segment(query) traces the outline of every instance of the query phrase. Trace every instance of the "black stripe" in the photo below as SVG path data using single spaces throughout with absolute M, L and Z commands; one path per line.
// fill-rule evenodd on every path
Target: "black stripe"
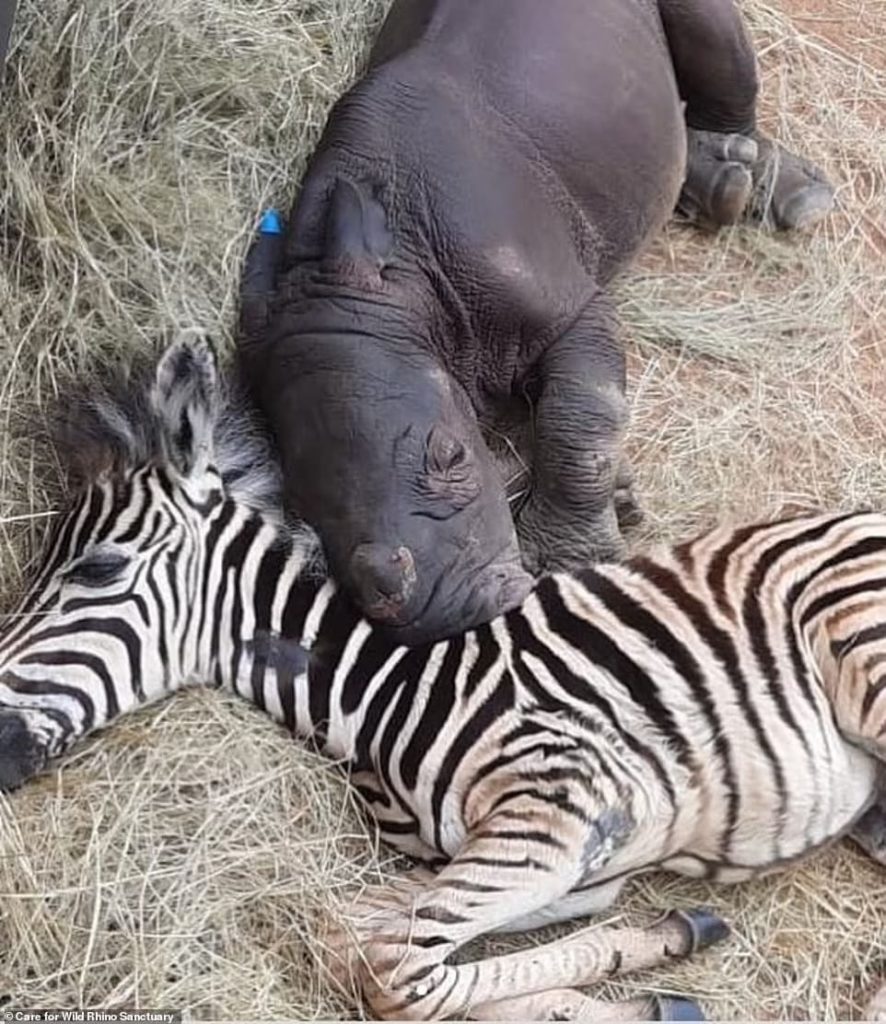
M 404 685 L 404 678 L 394 665 L 370 701 L 362 720 L 356 737 L 354 762 L 356 769 L 375 772 L 375 760 L 372 756 L 372 745 L 382 718 L 399 691 Z M 403 648 L 403 659 L 409 651 Z
M 200 615 L 197 633 L 197 643 L 199 644 L 204 634 L 210 608 L 209 585 L 215 563 L 216 550 L 224 532 L 234 519 L 236 508 L 233 502 L 226 502 L 221 508 L 219 514 L 211 523 L 206 536 L 204 559 L 204 566 L 199 605 L 199 611 Z M 220 587 L 224 586 L 223 579 Z
M 446 880 L 446 886 L 457 891 L 461 891 L 479 894 L 484 894 L 499 893 L 503 890 L 497 886 L 466 880 L 449 877 Z
M 751 728 L 759 746 L 770 765 L 779 799 L 779 815 L 783 817 L 787 803 L 787 792 L 782 766 L 763 727 L 758 711 L 751 700 L 748 682 L 741 669 L 739 657 L 732 636 L 715 624 L 704 604 L 687 590 L 674 572 L 647 559 L 632 559 L 632 568 L 657 585 L 688 619 L 721 666 L 735 693 L 740 709 Z M 735 795 L 729 794 L 728 814 L 731 827 L 722 839 L 724 856 L 728 850 L 729 842 L 737 821 L 740 797 L 736 783 Z
M 3 675 L 3 683 L 15 692 L 36 696 L 60 696 L 68 698 L 80 706 L 83 712 L 83 733 L 88 732 L 95 724 L 95 709 L 93 701 L 87 693 L 79 689 L 48 680 L 25 679 L 10 671 L 5 671 Z M 66 730 L 66 735 L 73 731 L 73 724 L 65 712 L 48 707 L 40 707 L 35 710 L 50 717 Z
M 713 595 L 718 608 L 727 618 L 735 619 L 735 611 L 729 603 L 725 585 L 725 579 L 730 559 L 739 548 L 756 535 L 772 528 L 779 521 L 753 524 L 737 529 L 732 533 L 728 541 L 711 556 L 706 575 L 706 581 L 709 592 Z
M 270 635 L 272 631 L 271 619 L 273 604 L 279 582 L 292 552 L 292 543 L 282 536 L 264 551 L 250 591 L 253 599 L 254 615 L 254 636 Z M 253 657 L 250 678 L 252 698 L 254 702 L 260 709 L 265 710 L 264 688 L 265 676 L 269 661 Z M 235 649 L 240 648 L 240 643 L 235 643 Z M 235 639 L 242 634 L 235 633 Z
M 119 704 L 114 681 L 103 658 L 89 652 L 60 649 L 22 656 L 18 663 L 22 665 L 35 665 L 58 668 L 74 666 L 84 667 L 93 673 L 100 681 L 104 690 L 107 719 L 110 720 L 119 714 Z
M 836 552 L 822 562 L 801 580 L 796 582 L 789 588 L 786 599 L 785 643 L 788 649 L 793 671 L 810 705 L 814 711 L 821 735 L 825 737 L 830 725 L 830 718 L 823 719 L 817 708 L 816 694 L 821 692 L 810 677 L 809 666 L 800 648 L 799 632 L 805 630 L 814 617 L 827 609 L 829 599 L 835 597 L 837 601 L 855 596 L 846 592 L 859 588 L 859 594 L 866 589 L 863 584 L 845 587 L 838 587 L 812 602 L 800 620 L 799 631 L 795 626 L 795 609 L 806 589 L 822 574 L 858 558 L 880 553 L 886 550 L 886 537 L 869 537 Z M 821 755 L 825 760 L 824 770 L 829 770 L 832 760 L 827 741 L 821 748 Z M 878 578 L 870 582 L 880 582 Z
M 155 473 L 154 478 L 159 486 L 171 503 L 175 503 L 180 490 L 173 482 L 168 473 L 162 470 L 158 467 Z M 194 504 L 191 500 L 190 507 L 194 508 Z
M 563 611 L 557 619 L 556 631 L 593 663 L 602 664 L 622 685 L 626 686 L 634 702 L 644 710 L 655 726 L 670 739 L 681 763 L 695 771 L 698 767 L 691 744 L 680 731 L 669 708 L 662 701 L 658 687 L 650 674 L 625 654 L 616 641 L 607 637 L 605 631 L 593 625 L 589 617 L 581 618 L 570 612 L 563 602 Z M 685 645 L 658 619 L 605 576 L 594 570 L 587 570 L 576 576 L 582 585 L 610 611 L 617 621 L 640 634 L 655 654 L 666 658 L 676 672 L 684 678 L 701 710 L 714 737 L 721 735 L 722 726 L 697 661 Z M 727 785 L 735 782 L 728 749 L 719 751 L 727 776 Z M 658 582 L 657 587 L 668 594 L 667 589 Z
M 178 650 L 180 664 L 185 665 L 187 660 L 188 643 L 194 644 L 199 651 L 202 634 L 198 623 L 198 631 L 194 637 L 191 632 L 188 620 L 198 613 L 202 618 L 204 610 L 201 582 L 201 571 L 205 572 L 205 566 L 201 566 L 201 558 L 196 545 L 190 544 L 184 547 L 184 539 L 182 545 L 185 561 L 181 577 L 185 589 L 183 594 L 186 605 L 183 617 L 179 608 L 177 598 L 174 602 L 180 626 Z M 177 592 L 175 571 L 179 564 L 167 562 L 169 577 L 173 591 Z M 180 559 L 182 549 L 178 549 Z
M 394 761 L 394 746 L 402 736 L 406 720 L 416 704 L 419 683 L 431 657 L 433 645 L 427 644 L 409 650 L 394 670 L 404 683 L 383 731 L 379 743 L 376 768 L 387 791 L 395 797 L 405 812 L 411 815 L 411 811 L 394 783 L 392 769 Z
M 353 714 L 359 707 L 368 685 L 380 670 L 395 648 L 391 640 L 380 630 L 372 630 L 365 639 L 353 664 L 349 669 L 342 688 L 341 707 L 343 714 L 348 715 Z
M 150 559 L 146 573 L 146 580 L 152 595 L 157 616 L 157 638 L 159 658 L 164 677 L 164 690 L 168 689 L 170 684 L 169 666 L 170 662 L 168 651 L 166 601 L 156 580 L 157 569 L 164 557 L 164 552 L 161 547 Z M 181 680 L 172 680 L 175 685 L 180 684 Z
M 95 633 L 110 636 L 121 642 L 126 652 L 130 674 L 129 682 L 133 693 L 139 703 L 143 702 L 144 698 L 140 660 L 141 644 L 139 637 L 128 623 L 124 620 L 111 617 L 107 618 L 88 617 L 77 622 L 78 643 L 83 643 L 82 634 Z M 25 644 L 29 647 L 49 641 L 60 640 L 63 644 L 71 640 L 71 623 L 37 631 L 25 640 Z M 25 652 L 20 645 L 18 650 L 9 654 L 7 658 L 10 662 Z
M 886 639 L 886 623 L 880 623 L 856 632 L 847 638 L 830 641 L 830 650 L 833 656 L 837 661 L 841 661 L 848 653 L 866 645 Z
M 258 516 L 251 516 L 240 524 L 239 530 L 229 539 L 221 553 L 221 577 L 213 598 L 210 644 L 211 656 L 215 664 L 215 680 L 218 685 L 224 685 L 225 681 L 220 657 L 222 620 L 225 604 L 229 591 L 232 597 L 231 606 L 231 624 L 224 624 L 226 629 L 230 628 L 233 637 L 242 638 L 243 609 L 239 581 L 244 566 L 262 525 Z M 237 680 L 236 676 L 229 680 L 231 686 L 236 688 Z M 239 645 L 235 644 L 235 653 L 239 652 Z
M 723 833 L 719 840 L 721 852 L 726 853 L 738 820 L 741 798 L 734 765 L 732 747 L 699 662 L 688 646 L 684 643 L 654 615 L 600 573 L 591 571 L 582 574 L 581 580 L 625 625 L 643 635 L 658 655 L 664 656 L 686 684 L 709 729 L 715 754 L 721 767 L 722 781 L 726 791 L 727 814 Z M 646 559 L 637 559 L 635 570 L 678 608 L 710 648 L 710 638 L 707 627 L 712 626 L 709 619 L 693 613 L 699 610 L 686 600 L 688 594 L 676 574 Z M 739 672 L 737 655 L 733 647 L 717 654 L 722 668 L 732 677 Z M 726 662 L 719 654 L 724 654 L 730 659 Z
M 514 706 L 515 690 L 513 676 L 506 670 L 501 676 L 496 687 L 460 730 L 450 745 L 440 767 L 433 788 L 431 802 L 431 819 L 433 823 L 435 847 L 445 853 L 442 841 L 442 805 L 460 765 L 465 757 L 486 734 L 497 719 Z M 467 790 L 464 799 L 470 795 Z
M 200 502 L 194 501 L 186 491 L 180 487 L 171 479 L 167 470 L 162 467 L 154 467 L 153 477 L 173 504 L 183 503 L 203 517 L 207 516 L 220 504 L 225 500 L 223 489 L 219 487 L 212 490 L 204 501 Z
M 436 673 L 418 723 L 414 729 L 400 761 L 400 772 L 403 783 L 410 792 L 415 789 L 421 764 L 450 717 L 456 704 L 456 677 L 461 664 L 465 646 L 464 637 L 456 637 L 446 642 L 446 650 L 441 664 Z
M 520 830 L 516 829 L 503 829 L 487 828 L 471 834 L 471 839 L 485 839 L 523 842 L 528 843 L 533 842 L 553 849 L 566 850 L 566 844 L 557 837 L 548 832 L 535 829 Z M 494 819 L 487 819 L 490 824 L 494 824 Z
M 121 512 L 132 513 L 134 502 L 134 489 L 137 481 L 140 488 L 140 501 L 133 519 L 129 526 L 115 539 L 116 543 L 123 545 L 137 540 L 144 531 L 147 518 L 154 505 L 154 499 L 147 480 L 143 475 L 125 481 L 115 492 L 111 508 L 95 538 L 97 544 L 108 538 L 115 527 L 119 526 Z
M 450 975 L 450 983 L 447 989 L 442 993 L 434 1004 L 423 1012 L 423 1016 L 428 1020 L 435 1020 L 439 1018 L 441 1007 L 446 1004 L 459 981 L 460 977 L 460 972 L 444 964 L 447 971 Z
M 312 729 L 320 746 L 324 746 L 330 718 L 331 693 L 334 675 L 347 645 L 360 619 L 352 604 L 342 591 L 336 591 L 331 597 L 318 626 L 316 639 L 310 650 L 308 682 L 308 703 Z
M 137 547 L 138 553 L 143 553 L 151 548 L 160 531 L 164 518 L 159 510 L 155 510 L 151 517 L 151 524 L 146 535 L 140 541 Z M 172 524 L 168 524 L 166 532 L 167 536 L 171 532 Z
M 549 725 L 530 719 L 522 719 L 519 723 L 501 737 L 501 745 L 503 748 L 508 746 L 530 736 L 537 736 L 550 737 L 550 729 Z
M 510 802 L 520 799 L 529 799 L 557 807 L 559 811 L 570 815 L 585 823 L 589 821 L 588 816 L 584 810 L 570 798 L 569 790 L 565 785 L 553 790 L 540 790 L 536 787 L 514 789 L 501 794 L 490 806 L 490 815 Z
M 546 784 L 564 782 L 568 782 L 583 789 L 596 797 L 593 777 L 581 767 L 566 765 L 549 766 L 543 769 L 532 769 L 521 771 L 518 777 L 523 780 Z M 622 799 L 626 796 L 624 779 L 618 780 L 599 755 L 599 752 L 593 752 L 597 755 L 593 773 L 605 775 L 614 785 Z M 591 751 L 583 753 L 582 757 L 586 757 Z M 615 753 L 609 749 L 608 753 Z
M 517 610 L 507 613 L 505 620 L 515 648 L 514 667 L 522 683 L 542 708 L 556 710 L 563 707 L 563 702 L 545 689 L 535 677 L 519 653 L 524 652 L 532 655 L 544 664 L 548 671 L 567 694 L 581 705 L 591 705 L 600 712 L 629 749 L 650 765 L 663 787 L 672 806 L 676 806 L 676 792 L 663 762 L 651 748 L 642 743 L 631 733 L 624 730 L 610 702 L 596 690 L 591 682 L 576 675 L 562 658 L 538 639 L 522 611 Z M 534 592 L 547 619 L 549 627 L 556 635 L 567 636 L 578 632 L 575 624 L 568 621 L 574 618 L 563 603 L 553 577 L 541 581 Z M 594 633 L 610 647 L 610 661 L 618 664 L 620 652 L 611 650 L 614 645 L 595 628 Z M 596 649 L 590 659 L 592 663 L 600 660 Z M 580 620 L 577 627 L 584 626 Z
M 774 543 L 758 557 L 746 583 L 742 607 L 743 620 L 758 665 L 768 684 L 767 688 L 783 720 L 795 733 L 801 741 L 808 758 L 813 757 L 807 741 L 785 699 L 776 662 L 767 638 L 766 620 L 760 605 L 760 596 L 767 577 L 783 557 L 796 553 L 802 547 L 822 539 L 835 527 L 853 518 L 858 518 L 859 513 L 850 513 L 820 521 L 812 528 Z M 791 648 L 797 647 L 792 612 L 803 586 L 807 586 L 820 573 L 856 556 L 852 553 L 855 549 L 863 548 L 866 542 L 836 554 L 819 565 L 813 573 L 809 574 L 803 584 L 794 584 L 787 592 L 787 619 L 786 636 Z M 815 697 L 805 667 L 799 673 L 797 681 L 808 705 L 817 713 Z M 792 668 L 804 664 L 797 648 L 795 656 L 792 649 Z M 878 551 L 886 547 L 886 538 L 879 539 Z
M 465 700 L 469 699 L 488 674 L 501 654 L 500 648 L 489 625 L 482 625 L 473 631 L 478 647 L 477 656 L 467 675 L 464 686 L 463 696 Z
M 281 618 L 281 636 L 286 641 L 300 641 L 303 637 L 305 621 L 318 596 L 322 586 L 320 582 L 296 579 L 290 588 Z M 288 663 L 277 667 L 277 688 L 284 721 L 290 731 L 295 732 L 296 728 L 295 695 L 295 683 L 296 675 L 293 664 Z
M 93 487 L 87 493 L 83 502 L 64 519 L 57 532 L 53 531 L 48 555 L 36 580 L 18 609 L 19 618 L 6 637 L 6 643 L 15 642 L 21 634 L 30 628 L 34 624 L 25 618 L 28 614 L 35 611 L 35 606 L 42 599 L 44 589 L 60 566 L 68 562 L 76 552 L 75 533 L 77 538 L 90 534 L 100 514 L 103 503 L 103 493 L 99 487 Z M 84 517 L 82 526 L 78 531 L 77 524 L 82 514 Z M 84 505 L 88 509 L 84 515 Z
M 150 626 L 150 617 L 147 603 L 142 595 L 138 591 L 145 573 L 144 566 L 139 566 L 129 586 L 126 590 L 100 597 L 69 598 L 61 604 L 60 613 L 64 615 L 73 614 L 84 609 L 90 610 L 103 607 L 109 607 L 120 609 L 127 604 L 133 605 L 144 627 Z
M 381 831 L 390 835 L 415 835 L 419 833 L 419 826 L 417 821 L 413 820 L 398 822 L 378 820 L 378 824 Z
M 855 584 L 836 588 L 821 595 L 807 606 L 799 620 L 799 627 L 801 631 L 806 629 L 811 621 L 837 605 L 864 594 L 875 593 L 886 589 L 886 577 L 878 577 L 864 580 Z M 803 586 L 809 585 L 804 581 Z
M 421 920 L 434 921 L 445 924 L 452 925 L 465 924 L 470 919 L 453 912 L 442 906 L 428 906 L 418 908 L 414 912 L 414 918 Z
M 553 867 L 529 856 L 525 856 L 515 860 L 487 857 L 472 854 L 464 855 L 459 854 L 453 861 L 454 865 L 459 867 L 465 864 L 477 865 L 488 868 L 522 870 L 530 869 L 548 873 L 554 871 Z
M 452 945 L 451 941 L 448 937 L 439 935 L 434 936 L 420 937 L 410 936 L 410 944 L 415 947 L 420 948 L 431 948 L 443 945 Z M 446 885 L 452 886 L 451 880 Z
M 199 515 L 203 517 L 210 515 L 215 508 L 226 500 L 224 493 L 221 489 L 211 491 L 205 500 L 201 502 L 194 501 L 187 493 L 184 489 L 179 489 L 176 495 L 176 499 L 187 505 Z
M 391 807 L 391 801 L 387 795 L 380 790 L 367 784 L 359 783 L 353 783 L 354 787 L 362 799 L 369 805 L 377 804 L 386 809 Z M 380 822 L 378 827 L 383 828 Z
M 172 622 L 176 624 L 180 623 L 181 607 L 181 601 L 179 593 L 182 586 L 187 587 L 187 574 L 183 573 L 180 580 L 175 570 L 180 567 L 184 542 L 182 537 L 172 551 L 166 553 L 162 559 L 168 588 L 168 595 L 171 600 L 172 608 Z
M 865 692 L 860 713 L 859 725 L 860 731 L 863 731 L 873 706 L 877 699 L 886 689 L 886 675 L 879 678 L 875 683 L 869 683 Z

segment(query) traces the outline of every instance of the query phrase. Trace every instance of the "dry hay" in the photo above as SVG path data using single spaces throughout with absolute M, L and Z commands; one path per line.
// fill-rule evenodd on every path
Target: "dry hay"
M 42 487 L 31 443 L 13 440 L 16 418 L 62 386 L 67 376 L 162 341 L 174 323 L 202 323 L 229 343 L 240 262 L 255 211 L 270 197 L 284 204 L 330 104 L 353 72 L 384 0 L 28 0 L 22 4 L 5 88 L 0 162 L 1 580 L 10 598 L 21 580 L 26 553 L 58 497 Z M 331 898 L 393 866 L 361 822 L 340 776 L 245 705 L 209 693 L 192 693 L 121 724 L 0 805 L 0 1005 L 188 1007 L 203 1019 L 351 1017 L 355 1009 L 328 986 L 316 962 L 317 924 Z M 783 239 L 742 228 L 710 239 L 673 225 L 621 288 L 635 409 L 630 441 L 648 514 L 642 537 L 677 536 L 728 513 L 757 515 L 786 505 L 880 503 L 886 490 L 886 444 L 881 383 L 886 143 L 883 132 L 886 5 L 882 0 L 806 0 L 806 18 L 790 19 L 781 4 L 745 3 L 762 56 L 767 124 L 785 140 L 822 160 L 839 183 L 840 213 L 807 239 Z M 886 965 L 884 875 L 845 846 L 770 880 L 729 889 L 653 875 L 637 882 L 609 918 L 647 919 L 651 908 L 711 903 L 735 922 L 736 938 L 695 962 L 627 981 L 622 992 L 644 986 L 692 993 L 722 1019 L 837 1019 L 857 1016 L 870 983 Z

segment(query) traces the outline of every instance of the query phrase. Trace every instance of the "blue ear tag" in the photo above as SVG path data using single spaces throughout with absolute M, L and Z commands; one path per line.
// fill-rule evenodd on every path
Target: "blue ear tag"
M 262 215 L 259 226 L 260 233 L 266 235 L 279 235 L 283 233 L 283 227 L 279 212 L 272 208 L 268 208 Z

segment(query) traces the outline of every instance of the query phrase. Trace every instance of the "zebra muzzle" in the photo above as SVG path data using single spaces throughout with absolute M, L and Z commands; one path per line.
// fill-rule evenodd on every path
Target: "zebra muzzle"
M 30 731 L 21 715 L 14 711 L 0 709 L 0 791 L 9 791 L 15 789 L 38 773 L 46 763 L 46 753 L 42 744 Z

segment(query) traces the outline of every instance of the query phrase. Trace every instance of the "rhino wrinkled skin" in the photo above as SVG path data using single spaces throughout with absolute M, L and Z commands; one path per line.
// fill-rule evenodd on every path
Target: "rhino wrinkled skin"
M 333 109 L 290 216 L 272 287 L 243 295 L 240 364 L 279 446 L 289 506 L 318 529 L 333 572 L 368 616 L 410 644 L 435 639 L 487 620 L 525 597 L 535 571 L 568 568 L 623 554 L 620 526 L 637 513 L 620 449 L 625 423 L 625 359 L 606 286 L 673 213 L 684 186 L 685 205 L 722 212 L 745 206 L 750 175 L 741 162 L 754 160 L 756 61 L 731 0 L 396 0 L 379 36 L 366 73 Z M 515 526 L 501 476 L 480 429 L 515 399 L 531 409 L 532 489 Z M 687 173 L 687 125 L 692 145 Z

